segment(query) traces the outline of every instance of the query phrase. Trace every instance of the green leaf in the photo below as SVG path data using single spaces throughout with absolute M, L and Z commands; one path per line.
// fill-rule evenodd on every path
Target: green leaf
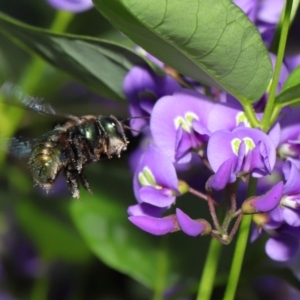
M 127 47 L 115 43 L 100 39 L 68 34 L 59 34 L 46 30 L 24 24 L 9 17 L 0 12 L 0 33 L 6 35 L 23 48 L 38 55 L 57 68 L 67 73 L 94 91 L 106 97 L 117 100 L 124 99 L 123 89 L 122 86 L 124 77 L 131 68 L 137 64 L 145 64 L 146 60 Z
M 276 104 L 283 106 L 300 104 L 300 67 L 298 67 L 291 73 L 284 84 L 281 92 L 276 96 L 275 101 Z
M 114 201 L 103 194 L 99 197 L 100 201 L 92 200 L 87 195 L 87 198 L 82 197 L 82 201 L 73 201 L 71 207 L 71 211 L 73 219 L 86 243 L 97 257 L 111 267 L 134 278 L 150 288 L 153 288 L 156 283 L 158 278 L 165 282 L 161 277 L 167 276 L 161 269 L 165 267 L 166 261 L 170 258 L 166 257 L 162 262 L 160 250 L 147 233 L 143 232 L 136 228 L 128 221 L 125 207 L 114 203 Z
M 260 98 L 265 91 L 270 81 L 272 74 L 272 67 L 268 52 L 256 28 L 238 7 L 233 4 L 231 0 L 174 0 L 170 1 L 152 0 L 137 1 L 133 0 L 94 0 L 96 8 L 116 27 L 138 44 L 168 65 L 185 75 L 193 78 L 205 84 L 214 86 L 229 92 L 241 101 L 246 100 L 254 101 Z
M 35 244 L 39 251 L 43 259 L 48 260 L 48 261 L 62 259 L 75 262 L 83 262 L 89 257 L 90 253 L 89 249 L 87 248 L 78 234 L 59 220 L 51 216 L 39 209 L 28 201 L 21 201 L 23 202 L 17 201 L 17 211 L 18 219 L 22 226 L 22 227 Z

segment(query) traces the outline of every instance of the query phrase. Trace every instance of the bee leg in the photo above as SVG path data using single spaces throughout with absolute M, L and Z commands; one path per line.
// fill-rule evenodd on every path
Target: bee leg
M 107 132 L 104 128 L 101 123 L 97 122 L 96 124 L 96 128 L 98 132 L 99 138 L 100 136 L 104 147 L 104 151 L 108 158 L 109 158 L 113 157 L 110 154 L 110 141 L 109 136 Z
M 78 172 L 79 173 L 81 172 L 83 164 L 83 154 L 81 148 L 81 144 L 79 139 L 75 133 L 76 132 L 69 131 L 68 134 L 68 141 L 70 142 L 71 146 L 71 157 L 73 164 L 73 165 Z
M 65 173 L 67 185 L 69 190 L 72 195 L 72 197 L 78 199 L 80 198 L 79 189 L 78 175 L 77 171 L 73 170 L 70 170 L 66 167 L 64 171 Z
M 85 176 L 81 173 L 79 174 L 79 178 L 84 188 L 91 194 L 92 194 L 92 192 L 90 188 L 89 184 Z
M 95 161 L 96 157 L 94 153 L 94 150 L 92 146 L 89 141 L 87 141 L 84 137 L 83 140 L 82 139 L 81 143 L 83 146 L 84 147 L 83 150 L 88 157 L 88 161 Z

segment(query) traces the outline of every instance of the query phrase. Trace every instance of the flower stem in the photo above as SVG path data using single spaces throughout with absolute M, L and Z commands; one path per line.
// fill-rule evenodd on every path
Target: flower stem
M 157 274 L 154 286 L 154 293 L 152 299 L 153 300 L 161 300 L 164 298 L 163 295 L 164 292 L 166 287 L 166 279 L 169 266 L 168 260 L 167 249 L 166 250 L 167 246 L 168 237 L 166 235 L 165 237 L 161 237 L 161 241 L 160 239 L 161 244 L 158 250 L 157 261 Z
M 30 297 L 30 300 L 36 300 L 47 299 L 48 294 L 49 290 L 49 282 L 48 278 L 45 273 L 44 275 L 39 278 L 36 279 L 33 286 Z
M 220 255 L 220 251 L 222 246 L 222 244 L 215 239 L 213 238 L 212 237 L 211 242 L 208 250 L 208 254 L 206 259 L 198 291 L 197 300 L 210 300 L 213 289 L 214 284 L 214 280 L 216 276 L 217 267 Z
M 208 204 L 209 209 L 213 222 L 213 223 L 216 229 L 220 232 L 222 232 L 222 229 L 219 223 L 216 213 L 215 208 L 214 206 L 212 197 L 210 193 L 207 194 Z
M 207 195 L 190 187 L 189 188 L 189 192 L 194 195 L 206 201 L 208 201 L 207 196 Z
M 245 112 L 245 114 L 250 123 L 253 128 L 259 127 L 259 122 L 256 116 L 253 108 L 250 102 L 248 101 L 243 101 L 241 103 Z
M 237 286 L 240 274 L 244 256 L 248 239 L 250 229 L 251 221 L 252 220 L 251 216 L 243 216 L 238 235 L 238 238 L 236 243 L 234 255 L 232 263 L 228 281 L 223 300 L 232 300 L 234 299 Z M 249 184 L 247 194 L 247 198 L 255 194 L 257 179 L 250 177 Z
M 292 10 L 293 0 L 287 0 L 286 3 L 284 14 L 281 31 L 279 39 L 279 43 L 276 62 L 275 67 L 274 74 L 271 85 L 268 99 L 264 113 L 261 123 L 261 128 L 266 132 L 268 131 L 271 125 L 270 121 L 272 114 L 275 101 L 275 95 L 279 80 L 281 67 L 283 60 L 286 44 L 290 22 L 291 12 Z
M 59 32 L 64 32 L 70 23 L 74 16 L 74 14 L 70 12 L 59 10 L 58 10 L 54 19 L 52 23 L 50 28 L 52 31 Z

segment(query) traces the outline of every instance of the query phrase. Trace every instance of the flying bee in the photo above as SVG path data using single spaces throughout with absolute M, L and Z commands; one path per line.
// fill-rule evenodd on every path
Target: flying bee
M 52 130 L 46 133 L 40 138 L 33 141 L 22 142 L 13 137 L 10 141 L 10 148 L 13 154 L 20 156 L 29 156 L 29 166 L 34 182 L 48 192 L 57 178 L 60 171 L 64 172 L 68 188 L 73 197 L 78 199 L 80 197 L 79 190 L 79 186 L 80 182 L 89 193 L 92 193 L 88 182 L 83 173 L 84 167 L 89 163 L 98 161 L 103 157 L 111 158 L 115 155 L 119 157 L 122 151 L 126 150 L 128 142 L 125 134 L 124 129 L 129 127 L 123 124 L 113 116 L 101 116 L 87 115 L 79 117 L 67 114 L 60 113 L 55 111 L 50 104 L 43 104 L 41 99 L 32 97 L 23 93 L 20 88 L 10 83 L 4 83 L 0 89 L 2 93 L 10 98 L 15 98 L 23 105 L 30 109 L 44 114 L 61 116 L 70 119 L 62 125 L 58 125 Z

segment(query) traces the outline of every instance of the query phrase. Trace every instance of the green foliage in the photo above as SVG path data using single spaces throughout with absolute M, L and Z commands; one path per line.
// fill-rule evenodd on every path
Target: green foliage
M 40 253 L 42 258 L 48 261 L 51 261 L 61 259 L 66 261 L 79 262 L 84 262 L 90 256 L 90 252 L 78 234 L 65 224 L 57 218 L 50 215 L 39 209 L 28 201 L 24 200 L 17 203 L 17 215 L 22 227 L 35 244 Z
M 84 199 L 80 202 L 73 202 L 71 208 L 74 221 L 83 237 L 86 243 L 94 253 L 98 257 L 108 265 L 118 270 L 131 276 L 149 287 L 153 287 L 159 266 L 157 264 L 158 251 L 155 244 L 151 243 L 148 235 L 138 231 L 128 220 L 126 216 L 126 207 L 115 204 L 113 199 L 109 199 L 105 195 L 101 195 L 99 202 L 95 200 Z
M 167 64 L 185 75 L 193 78 L 205 84 L 214 86 L 229 92 L 242 101 L 246 99 L 254 101 L 261 97 L 270 81 L 272 74 L 272 67 L 268 53 L 255 26 L 249 20 L 240 9 L 233 4 L 231 0 L 204 0 L 200 1 L 190 0 L 185 1 L 177 0 L 168 1 L 152 0 L 137 1 L 131 0 L 120 0 L 116 1 L 106 0 L 94 0 L 97 9 L 117 27 L 135 42 Z
M 290 74 L 283 87 L 281 92 L 276 96 L 275 101 L 276 104 L 281 106 L 294 105 L 299 105 L 300 103 L 300 67 L 298 67 Z
M 124 99 L 123 90 L 122 86 L 124 77 L 134 64 L 145 64 L 145 59 L 126 47 L 109 41 L 96 38 L 67 34 L 56 33 L 36 27 L 30 26 L 15 20 L 0 12 L 0 32 L 6 35 L 14 41 L 32 53 L 37 54 L 54 66 L 73 77 L 91 89 L 100 94 L 111 99 L 120 100 Z

